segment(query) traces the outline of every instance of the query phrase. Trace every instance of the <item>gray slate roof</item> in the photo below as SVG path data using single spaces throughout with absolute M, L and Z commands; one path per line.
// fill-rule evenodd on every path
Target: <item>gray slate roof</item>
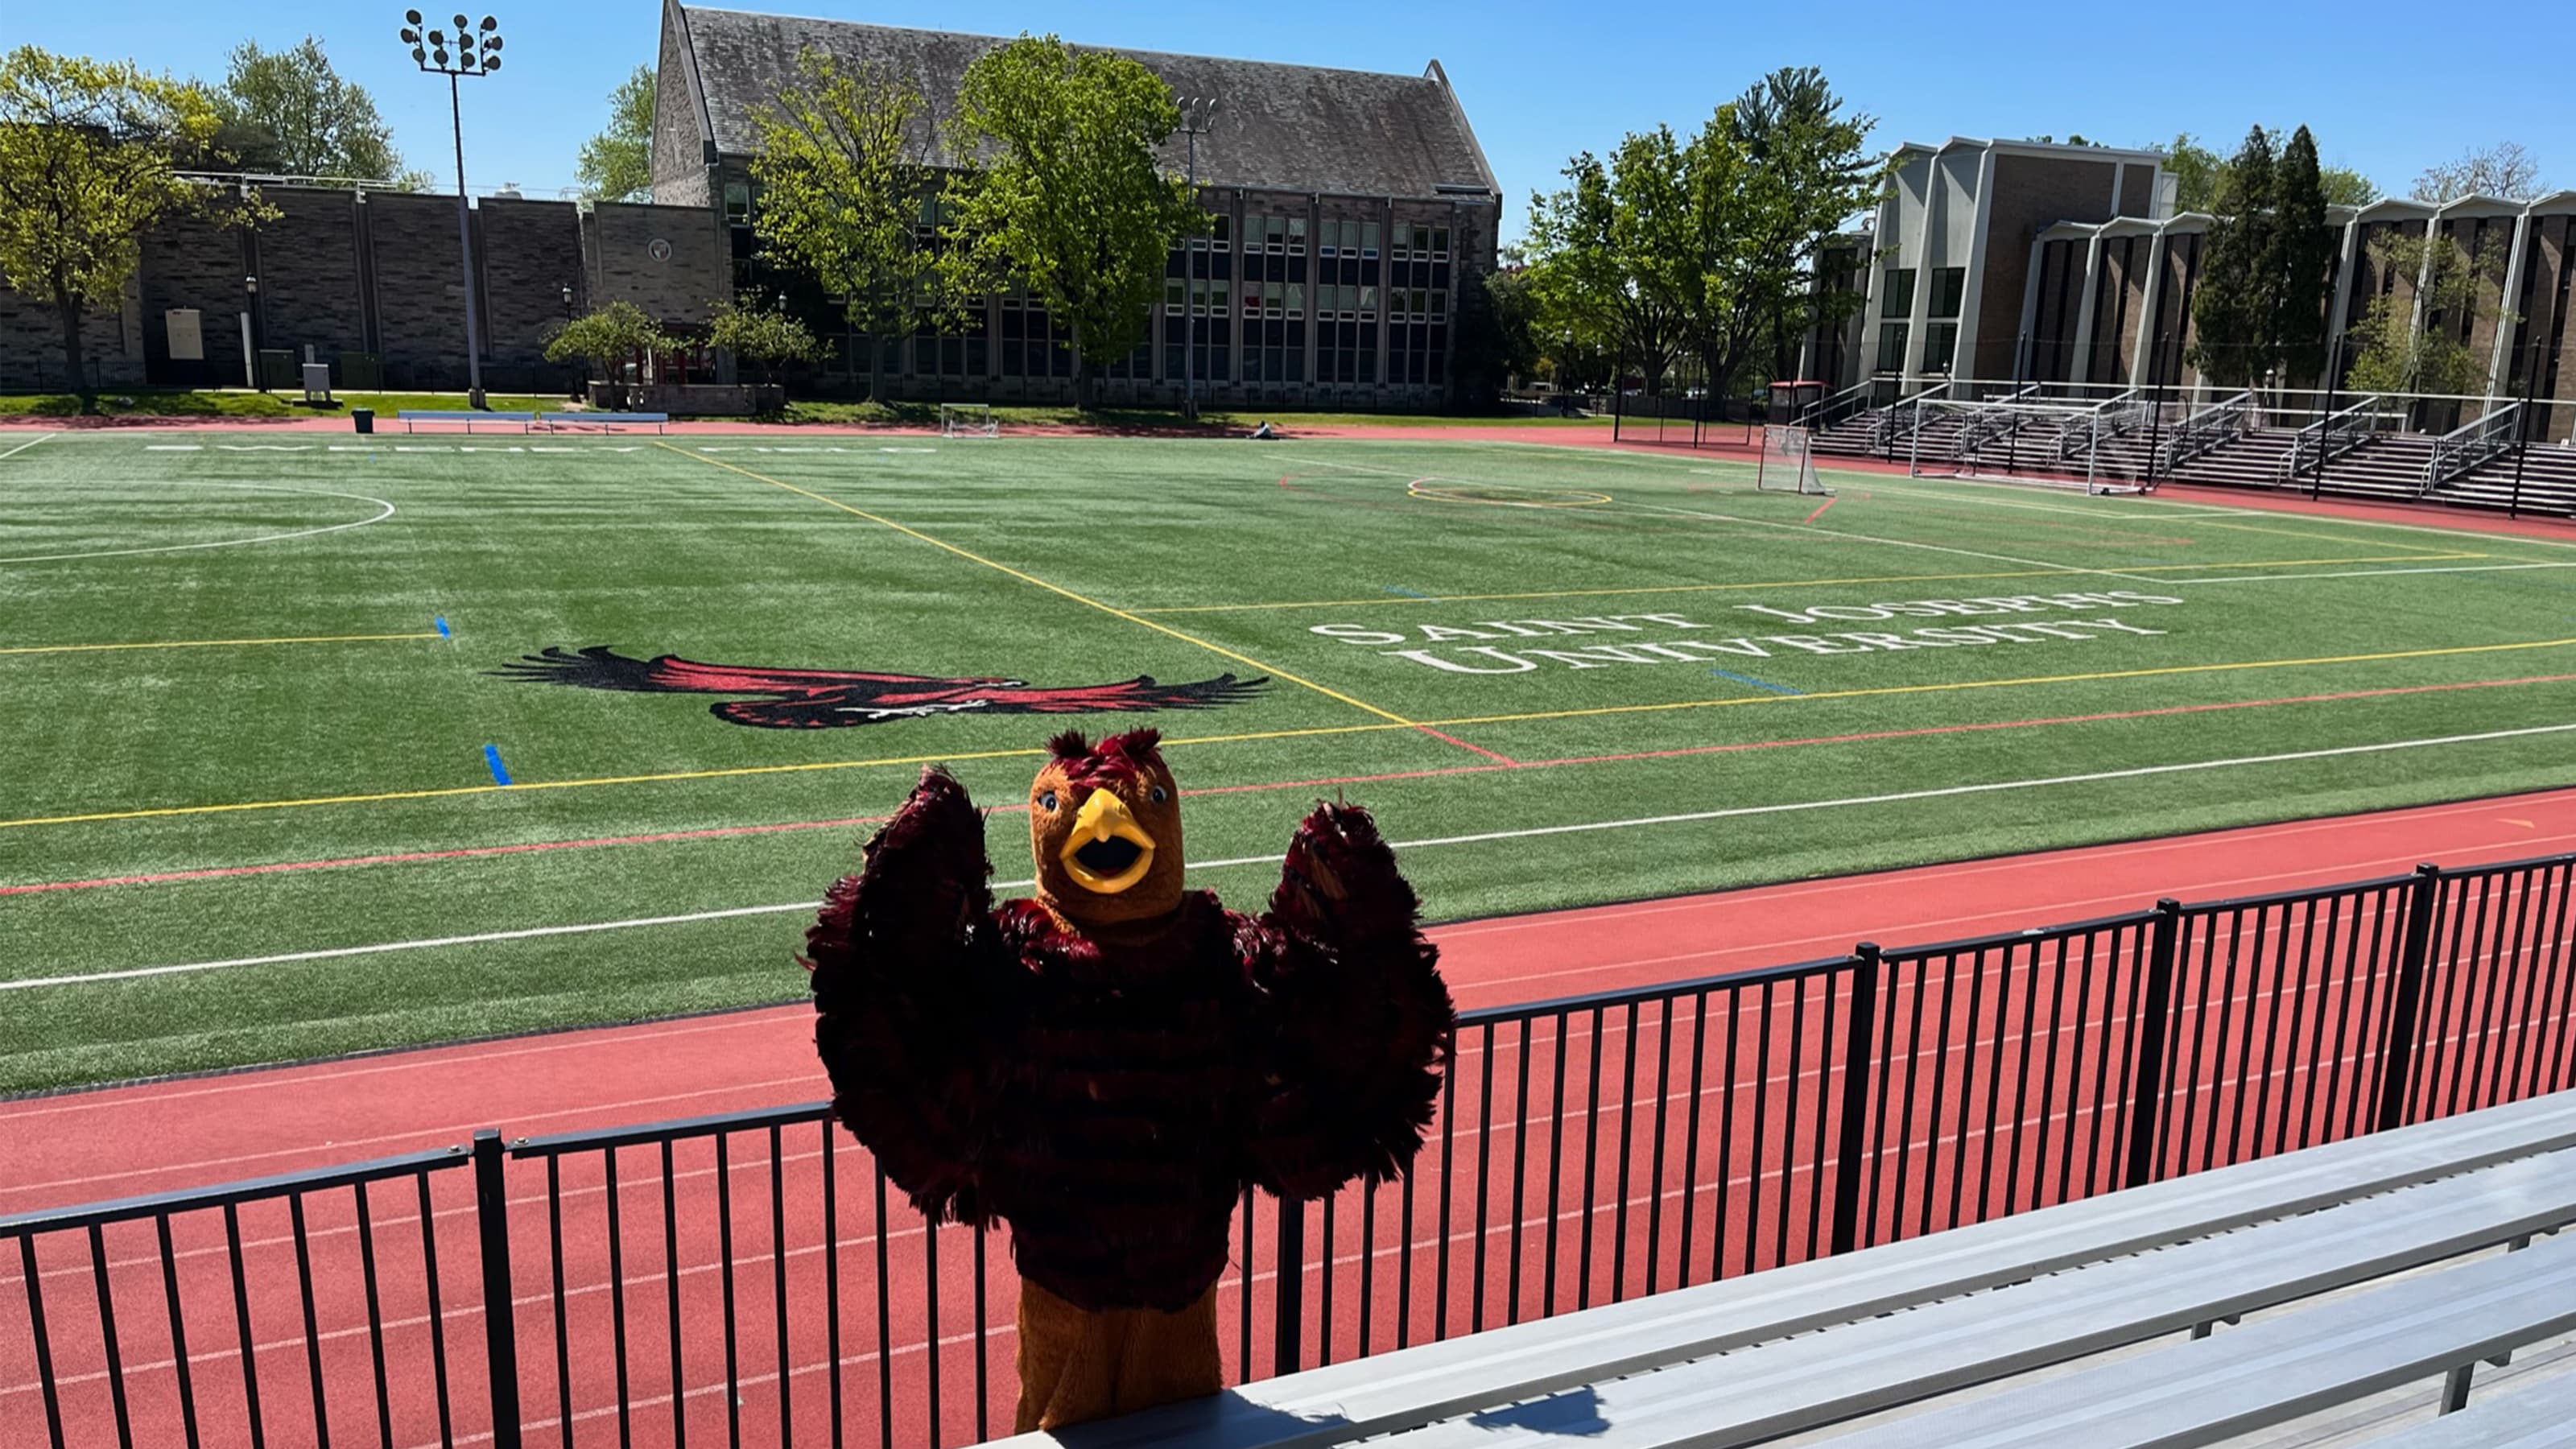
M 1159 74 L 1178 95 L 1221 97 L 1211 132 L 1198 139 L 1198 174 L 1209 184 L 1300 191 L 1431 197 L 1443 186 L 1495 185 L 1466 119 L 1443 79 L 1254 61 L 1121 50 Z M 716 146 L 725 155 L 746 156 L 757 151 L 757 133 L 749 114 L 795 78 L 798 55 L 810 45 L 849 65 L 876 61 L 913 75 L 936 116 L 951 110 L 965 66 L 1000 40 L 994 37 L 689 6 L 681 8 Z M 1176 171 L 1181 166 L 1183 138 L 1176 135 L 1166 149 Z

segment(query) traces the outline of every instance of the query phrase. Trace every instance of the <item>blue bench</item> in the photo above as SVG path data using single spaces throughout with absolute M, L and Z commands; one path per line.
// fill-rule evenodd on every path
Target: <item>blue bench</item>
M 616 425 L 653 425 L 659 434 L 670 420 L 668 413 L 658 412 L 552 412 L 539 415 L 540 423 L 549 429 L 598 425 L 603 432 Z
M 397 411 L 397 417 L 406 424 L 406 433 L 412 432 L 417 423 L 463 423 L 469 435 L 475 423 L 516 423 L 524 433 L 537 416 L 530 412 L 477 411 L 473 410 L 405 410 Z

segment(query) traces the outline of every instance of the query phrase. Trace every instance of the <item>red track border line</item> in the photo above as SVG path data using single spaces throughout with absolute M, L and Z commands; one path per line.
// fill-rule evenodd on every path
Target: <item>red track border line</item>
M 1328 788 L 1464 775 L 1679 758 L 1728 753 L 2138 719 L 2211 712 L 2576 681 L 2576 673 L 2557 674 L 2333 692 L 2242 701 L 2217 701 L 2137 710 L 1953 724 L 1774 740 L 1740 741 L 1660 750 L 1518 760 L 1460 741 L 1451 741 L 1497 761 L 1492 764 L 1188 788 L 1185 797 Z M 874 825 L 889 817 L 861 816 L 676 831 L 379 854 L 0 886 L 0 896 L 136 885 L 164 884 L 319 870 L 441 861 L 600 847 L 678 842 Z M 989 813 L 1011 814 L 1026 810 L 1023 804 L 996 806 Z

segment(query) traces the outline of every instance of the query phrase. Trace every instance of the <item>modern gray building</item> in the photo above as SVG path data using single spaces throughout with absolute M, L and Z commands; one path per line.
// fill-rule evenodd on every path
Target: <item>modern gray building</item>
M 1108 366 L 1105 399 L 1177 402 L 1194 360 L 1201 397 L 1229 405 L 1401 407 L 1435 405 L 1450 396 L 1459 320 L 1497 252 L 1504 197 L 1440 63 L 1409 75 L 1126 50 L 1180 95 L 1217 101 L 1195 153 L 1202 202 L 1216 217 L 1211 237 L 1174 254 L 1146 344 Z M 926 101 L 922 147 L 934 165 L 941 157 L 935 124 L 951 111 L 965 67 L 1000 41 L 994 37 L 708 8 L 665 0 L 657 77 L 652 193 L 657 205 L 708 208 L 728 230 L 739 284 L 781 288 L 833 331 L 829 301 L 761 262 L 751 220 L 758 200 L 749 165 L 759 147 L 755 111 L 796 80 L 799 56 L 811 48 L 848 67 L 882 65 L 912 78 Z M 1023 402 L 1070 399 L 1074 360 L 1064 331 L 1029 297 L 994 296 L 964 333 L 885 340 L 886 382 L 910 396 Z M 1176 174 L 1186 165 L 1185 137 L 1172 136 L 1162 158 Z

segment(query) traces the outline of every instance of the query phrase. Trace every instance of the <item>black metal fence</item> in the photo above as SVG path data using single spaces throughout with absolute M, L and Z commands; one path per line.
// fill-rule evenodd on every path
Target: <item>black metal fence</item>
M 1413 1174 L 1297 1206 L 1246 1197 L 1218 1307 L 1229 1375 L 1244 1381 L 1867 1246 L 2576 1085 L 2576 854 L 2146 911 L 2041 930 L 1851 956 L 1465 1014 L 1437 1119 Z M 0 1347 L 0 1414 L 12 1444 L 317 1445 L 956 1444 L 1008 1429 L 1014 1392 L 1009 1254 L 995 1236 L 923 1223 L 818 1105 L 502 1142 L 207 1189 L 0 1220 Z

